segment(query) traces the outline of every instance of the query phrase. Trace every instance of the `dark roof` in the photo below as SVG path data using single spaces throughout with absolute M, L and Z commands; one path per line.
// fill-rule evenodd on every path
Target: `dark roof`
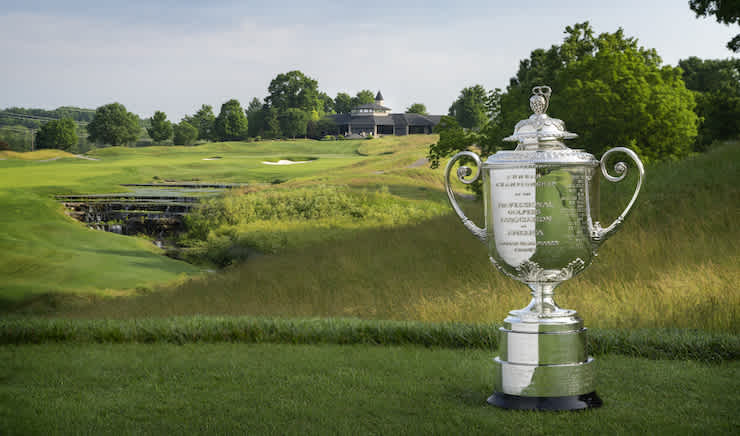
M 370 104 L 365 104 L 359 105 L 353 108 L 352 110 L 359 109 L 369 109 L 387 111 L 392 110 L 389 108 L 376 103 L 368 103 Z
M 437 121 L 429 119 L 434 116 L 425 116 L 420 114 L 410 113 L 405 113 L 403 114 L 391 114 L 394 118 L 399 120 L 400 123 L 404 123 L 413 126 L 433 126 L 438 123 L 441 116 L 437 116 Z
M 351 115 L 346 113 L 342 113 L 344 114 L 337 114 L 329 115 L 329 118 L 333 119 L 335 123 L 340 124 L 347 124 L 349 123 L 351 119 Z
M 395 114 L 390 114 L 388 115 L 394 119 L 395 124 L 401 127 L 408 125 L 408 122 L 405 117 L 405 114 L 397 113 L 393 113 Z
M 339 114 L 329 115 L 329 118 L 333 119 L 337 124 L 342 125 L 351 123 L 354 127 L 371 127 L 375 125 L 392 125 L 400 127 L 407 126 L 428 126 L 432 127 L 439 123 L 442 115 L 430 115 L 426 116 L 412 113 L 394 113 L 383 116 L 365 115 Z
M 381 94 L 380 89 L 376 95 L 375 99 L 376 101 L 380 101 L 384 100 L 382 93 Z
M 374 120 L 377 125 L 395 125 L 394 119 L 392 117 L 388 116 L 373 116 Z
M 372 127 L 376 125 L 375 117 L 371 116 L 356 116 L 358 117 L 353 117 L 351 123 L 353 127 Z

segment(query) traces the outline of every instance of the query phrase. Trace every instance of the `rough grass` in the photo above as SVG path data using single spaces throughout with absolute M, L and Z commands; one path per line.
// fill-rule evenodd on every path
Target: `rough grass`
M 70 153 L 61 150 L 53 149 L 45 149 L 41 150 L 37 150 L 32 152 L 18 152 L 6 150 L 0 151 L 0 159 L 8 159 L 19 160 L 34 161 L 65 158 L 75 158 L 76 156 Z
M 425 323 L 405 321 L 379 321 L 352 319 L 291 319 L 193 316 L 174 318 L 155 318 L 132 320 L 76 320 L 25 318 L 0 319 L 0 344 L 15 345 L 53 343 L 172 343 L 176 344 L 229 342 L 248 343 L 325 344 L 421 345 L 428 347 L 497 349 L 499 337 L 497 324 Z M 713 333 L 684 329 L 591 329 L 588 333 L 590 354 L 615 354 L 656 359 L 692 360 L 715 363 L 740 358 L 740 337 L 726 333 Z
M 221 266 L 241 260 L 236 253 L 275 253 L 311 244 L 350 237 L 349 233 L 370 228 L 388 228 L 421 221 L 447 213 L 447 206 L 439 202 L 408 199 L 391 194 L 386 187 L 375 190 L 353 189 L 345 185 L 341 186 L 318 185 L 290 189 L 264 190 L 248 194 L 234 193 L 205 201 L 186 218 L 187 231 L 180 239 L 180 244 L 186 247 L 177 254 L 196 261 L 208 260 Z
M 277 256 L 260 256 L 226 270 L 222 274 L 183 281 L 176 286 L 136 298 L 100 300 L 62 312 L 62 316 L 127 318 L 200 314 L 300 317 L 350 317 L 425 321 L 500 322 L 511 309 L 525 306 L 528 300 L 526 287 L 497 273 L 488 262 L 485 249 L 459 223 L 456 217 L 448 215 L 414 224 L 377 229 L 357 229 L 350 237 L 314 243 L 286 251 Z M 740 159 L 737 144 L 730 144 L 679 163 L 667 163 L 649 167 L 646 188 L 623 230 L 603 245 L 596 260 L 582 275 L 561 285 L 555 294 L 561 306 L 577 309 L 591 328 L 692 328 L 740 332 L 739 312 L 740 306 L 738 247 L 740 232 L 733 219 L 740 203 L 737 163 Z M 604 184 L 604 222 L 618 213 L 618 208 L 628 200 L 632 186 L 616 187 Z M 302 227 L 276 227 L 286 240 L 301 240 L 300 232 L 312 233 L 312 224 L 306 221 Z M 253 231 L 267 233 L 273 230 L 266 225 Z
M 240 244 L 265 247 L 278 255 L 254 256 L 219 273 L 182 280 L 171 286 L 149 288 L 152 292 L 132 298 L 79 297 L 66 299 L 52 294 L 24 302 L 17 309 L 23 311 L 49 310 L 64 317 L 113 318 L 134 318 L 201 314 L 300 317 L 335 317 L 483 323 L 500 322 L 509 310 L 527 305 L 527 288 L 495 271 L 488 262 L 484 247 L 465 231 L 454 216 L 447 214 L 419 222 L 378 226 L 379 220 L 363 219 L 342 223 L 334 218 L 267 220 L 232 225 L 226 235 L 225 249 Z M 739 332 L 738 253 L 739 228 L 734 223 L 740 201 L 737 164 L 740 154 L 738 143 L 728 143 L 709 152 L 681 161 L 648 166 L 644 190 L 623 230 L 601 247 L 597 260 L 582 275 L 559 286 L 556 296 L 561 306 L 577 309 L 591 328 L 697 328 L 705 330 Z M 439 172 L 424 167 L 408 168 L 423 155 L 430 137 L 416 137 L 406 145 L 399 137 L 358 142 L 359 152 L 330 171 L 301 173 L 279 187 L 310 190 L 320 186 L 343 184 L 372 191 L 387 185 L 389 195 L 423 205 L 433 215 L 446 208 Z M 98 152 L 116 154 L 122 163 L 158 161 L 153 157 L 160 152 L 164 161 L 183 159 L 194 162 L 213 154 L 241 153 L 248 146 L 263 147 L 260 152 L 272 151 L 277 156 L 308 154 L 302 142 L 205 145 L 200 155 L 191 147 L 172 157 L 168 146 L 145 149 L 105 149 Z M 634 179 L 618 184 L 602 183 L 602 222 L 609 223 L 629 199 Z M 331 152 L 348 142 L 313 142 Z M 481 212 L 479 204 L 463 201 L 473 217 Z M 285 149 L 293 144 L 298 149 L 290 154 Z M 250 194 L 268 188 L 257 186 Z
M 0 433 L 7 434 L 318 434 L 533 434 L 540 435 L 581 434 L 734 434 L 738 426 L 740 362 L 708 365 L 690 361 L 644 359 L 610 355 L 596 358 L 597 391 L 604 401 L 603 408 L 576 413 L 545 413 L 508 411 L 487 406 L 484 401 L 493 389 L 491 351 L 438 349 L 407 346 L 366 346 L 246 344 L 153 344 L 93 345 L 49 344 L 0 347 Z

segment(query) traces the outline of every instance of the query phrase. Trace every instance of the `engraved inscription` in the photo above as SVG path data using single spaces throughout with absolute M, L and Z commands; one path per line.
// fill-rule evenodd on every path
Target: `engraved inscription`
M 517 266 L 529 260 L 536 250 L 538 234 L 536 227 L 538 221 L 536 195 L 537 175 L 535 167 L 520 167 L 516 168 L 497 169 L 491 172 L 491 197 L 494 238 L 499 256 L 508 264 L 512 266 Z
M 491 171 L 490 197 L 494 240 L 498 256 L 507 264 L 516 267 L 530 261 L 541 262 L 545 268 L 555 267 L 562 268 L 564 260 L 572 260 L 572 255 L 583 256 L 580 252 L 585 225 L 586 207 L 583 173 L 566 169 L 521 166 L 512 168 L 497 168 Z

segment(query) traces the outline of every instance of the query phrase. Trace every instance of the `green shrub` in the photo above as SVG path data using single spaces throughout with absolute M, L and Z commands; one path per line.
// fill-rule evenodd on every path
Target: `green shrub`
M 186 121 L 182 121 L 178 124 L 174 125 L 173 132 L 173 141 L 174 145 L 192 145 L 198 136 L 198 129 Z
M 346 186 L 315 186 L 309 188 L 272 190 L 246 194 L 232 193 L 205 201 L 185 218 L 186 232 L 181 238 L 180 244 L 184 246 L 183 257 L 192 261 L 200 260 L 221 266 L 245 259 L 250 250 L 273 253 L 304 241 L 313 241 L 315 236 L 322 238 L 342 227 L 353 227 L 406 224 L 443 213 L 444 204 L 409 200 L 392 195 L 386 187 L 376 191 L 354 190 Z

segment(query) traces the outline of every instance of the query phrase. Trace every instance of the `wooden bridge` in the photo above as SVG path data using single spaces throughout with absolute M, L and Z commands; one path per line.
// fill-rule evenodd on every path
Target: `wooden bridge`
M 89 227 L 129 235 L 142 233 L 152 236 L 161 236 L 166 233 L 182 230 L 184 216 L 203 199 L 221 194 L 226 189 L 237 188 L 245 185 L 233 184 L 170 183 L 166 184 L 127 184 L 121 186 L 144 188 L 151 188 L 128 193 L 104 194 L 58 195 L 54 198 L 65 206 L 68 215 L 88 225 Z

